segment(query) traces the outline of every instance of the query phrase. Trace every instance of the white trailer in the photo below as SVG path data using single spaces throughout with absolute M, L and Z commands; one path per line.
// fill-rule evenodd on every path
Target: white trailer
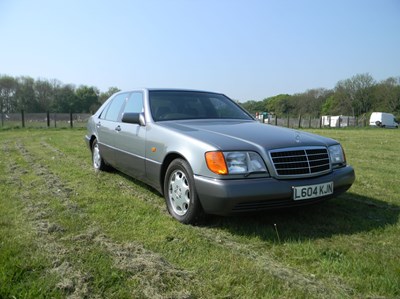
M 327 126 L 339 128 L 337 127 L 346 127 L 351 124 L 353 125 L 354 121 L 354 118 L 355 117 L 339 115 L 341 116 L 322 116 L 322 126 Z
M 386 128 L 398 128 L 399 124 L 397 120 L 395 119 L 394 115 L 390 113 L 378 112 L 373 112 L 371 115 L 369 125 L 370 123 L 370 126 Z

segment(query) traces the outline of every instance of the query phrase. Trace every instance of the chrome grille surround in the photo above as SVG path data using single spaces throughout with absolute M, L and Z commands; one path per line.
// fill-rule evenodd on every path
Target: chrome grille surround
M 301 147 L 277 149 L 268 151 L 271 159 L 277 178 L 284 178 L 288 179 L 295 178 L 313 177 L 328 173 L 331 171 L 331 164 L 328 150 L 326 147 L 312 146 L 307 147 Z

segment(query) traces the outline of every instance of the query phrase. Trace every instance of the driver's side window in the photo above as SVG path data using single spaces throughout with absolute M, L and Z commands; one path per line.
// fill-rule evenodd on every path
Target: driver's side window
M 122 107 L 125 102 L 127 95 L 125 92 L 124 94 L 120 94 L 115 96 L 114 98 L 101 114 L 100 118 L 103 119 L 116 122 L 120 119 L 121 114 L 120 114 Z
M 127 100 L 127 102 L 123 112 L 126 113 L 139 113 L 143 112 L 143 96 L 142 92 L 133 92 L 129 97 Z

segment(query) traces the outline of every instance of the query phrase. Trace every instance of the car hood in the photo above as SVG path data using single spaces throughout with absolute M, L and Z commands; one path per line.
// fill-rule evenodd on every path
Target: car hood
M 260 123 L 255 121 L 212 120 L 198 120 L 192 121 L 186 120 L 184 121 L 168 121 L 157 124 L 173 130 L 180 133 L 202 141 L 214 146 L 219 149 L 226 150 L 243 150 L 250 149 L 254 147 L 261 147 L 268 150 L 280 148 L 308 146 L 326 146 L 339 143 L 335 140 L 306 132 L 279 127 Z

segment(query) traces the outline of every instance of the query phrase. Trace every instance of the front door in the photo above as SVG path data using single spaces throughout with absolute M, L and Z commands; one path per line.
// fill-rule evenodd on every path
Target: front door
M 118 169 L 134 177 L 143 179 L 145 175 L 145 149 L 146 127 L 136 124 L 122 123 L 121 121 L 116 135 L 115 133 L 115 147 L 117 148 L 115 160 Z M 143 110 L 143 92 L 133 92 L 126 100 L 126 104 L 123 110 L 123 113 L 141 113 Z
M 109 164 L 114 167 L 116 167 L 115 144 L 115 137 L 118 132 L 119 121 L 121 116 L 121 111 L 125 103 L 128 94 L 124 93 L 115 96 L 115 97 L 105 109 L 102 113 L 98 119 L 96 124 L 98 141 L 100 152 L 104 160 Z

